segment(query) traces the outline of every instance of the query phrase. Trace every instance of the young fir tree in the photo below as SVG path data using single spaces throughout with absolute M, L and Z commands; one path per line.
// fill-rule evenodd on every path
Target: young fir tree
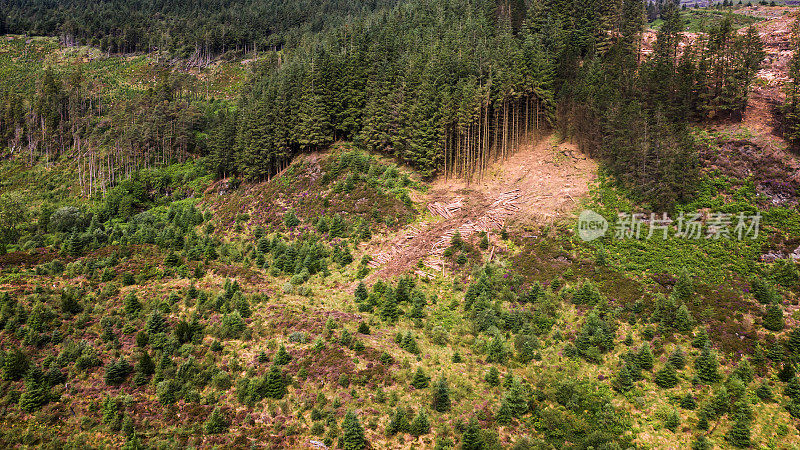
M 278 365 L 273 364 L 268 372 L 265 376 L 263 381 L 264 391 L 264 395 L 269 398 L 276 399 L 282 399 L 286 392 L 285 380 Z
M 405 409 L 399 406 L 395 411 L 395 412 L 390 422 L 387 427 L 387 434 L 391 436 L 398 433 L 405 433 L 410 431 L 410 423 L 408 422 L 407 413 Z
M 613 387 L 617 390 L 621 392 L 627 392 L 633 388 L 633 378 L 630 373 L 627 363 L 622 365 L 622 367 L 618 373 L 614 380 Z
M 640 348 L 637 354 L 637 362 L 640 368 L 644 370 L 648 371 L 652 369 L 654 364 L 654 356 L 650 347 L 649 343 L 645 342 Z
M 483 449 L 483 440 L 481 434 L 481 429 L 479 423 L 474 416 L 470 421 L 462 436 L 461 443 L 461 450 L 479 450 Z
M 677 372 L 671 363 L 667 362 L 665 366 L 660 370 L 656 374 L 654 380 L 657 385 L 661 387 L 666 389 L 675 387 L 678 383 L 678 379 Z
M 683 351 L 679 346 L 669 356 L 668 360 L 676 370 L 682 370 L 686 363 L 685 353 Z
M 788 72 L 789 81 L 785 85 L 786 98 L 781 108 L 783 116 L 784 130 L 783 137 L 794 144 L 800 141 L 800 22 L 794 22 L 793 29 L 792 48 L 793 54 L 789 63 Z
M 274 358 L 274 364 L 279 366 L 288 364 L 292 358 L 290 354 L 286 351 L 285 345 L 282 344 Z
M 444 413 L 450 410 L 451 403 L 449 387 L 445 378 L 441 378 L 434 387 L 433 391 L 432 406 L 435 411 Z
M 763 325 L 767 330 L 774 331 L 779 331 L 783 330 L 784 326 L 783 308 L 779 304 L 775 303 L 768 307 L 764 316 L 763 321 Z
M 501 405 L 496 414 L 495 417 L 496 422 L 501 425 L 507 425 L 511 423 L 513 418 L 513 414 L 510 405 L 506 402 L 502 400 Z
M 527 391 L 520 381 L 518 379 L 514 379 L 513 383 L 504 396 L 503 401 L 505 403 L 509 406 L 512 416 L 518 418 L 522 416 L 527 412 L 529 408 Z
M 749 421 L 745 420 L 737 420 L 725 436 L 726 440 L 735 447 L 740 448 L 747 448 L 751 446 L 751 430 Z
M 430 433 L 430 423 L 426 414 L 422 408 L 418 413 L 415 417 L 410 426 L 410 433 L 415 436 L 421 436 Z
M 421 367 L 418 367 L 413 378 L 411 385 L 416 389 L 423 389 L 429 386 L 429 378 L 425 374 Z
M 754 374 L 748 358 L 742 358 L 737 365 L 732 375 L 739 377 L 746 385 L 754 380 Z
M 680 424 L 680 418 L 677 411 L 673 409 L 673 411 L 668 414 L 665 420 L 664 424 L 665 428 L 669 429 L 670 431 L 675 432 Z
M 684 397 L 681 398 L 680 404 L 681 408 L 687 409 L 688 410 L 692 410 L 696 409 L 697 405 L 697 403 L 694 397 L 691 393 L 687 393 Z
M 342 428 L 344 432 L 340 442 L 343 449 L 346 450 L 363 450 L 367 443 L 364 431 L 355 412 L 351 410 L 348 410 L 342 423 Z
M 355 290 L 354 295 L 357 303 L 358 302 L 363 302 L 367 300 L 368 296 L 368 292 L 366 287 L 363 282 L 360 282 Z
M 718 363 L 715 355 L 710 346 L 707 343 L 703 348 L 700 356 L 695 360 L 695 368 L 699 379 L 705 383 L 713 383 L 719 380 L 720 376 L 718 372 Z
M 707 332 L 706 328 L 701 328 L 692 342 L 693 347 L 702 349 L 703 348 L 710 343 L 710 339 Z
M 383 302 L 381 310 L 381 315 L 386 321 L 391 322 L 396 321 L 400 314 L 395 294 L 391 291 L 386 293 L 383 297 Z
M 685 333 L 691 331 L 694 326 L 695 321 L 685 304 L 682 304 L 678 309 L 675 315 L 673 326 L 677 331 Z
M 500 383 L 499 372 L 496 367 L 492 366 L 486 374 L 484 380 L 491 386 L 498 386 Z
M 126 314 L 130 315 L 134 315 L 138 313 L 141 309 L 142 305 L 138 299 L 134 291 L 130 291 L 125 297 L 124 302 L 124 309 Z
M 204 426 L 206 434 L 221 434 L 227 431 L 230 424 L 225 415 L 219 407 L 215 407 L 212 413 L 209 417 Z

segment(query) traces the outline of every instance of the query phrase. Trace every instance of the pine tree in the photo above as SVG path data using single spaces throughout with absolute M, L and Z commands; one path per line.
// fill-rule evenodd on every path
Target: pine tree
M 800 25 L 796 21 L 793 26 L 792 35 L 792 45 L 793 55 L 789 63 L 788 71 L 789 81 L 785 84 L 786 98 L 781 110 L 783 114 L 785 130 L 783 134 L 788 141 L 795 143 L 800 140 Z
M 788 361 L 783 364 L 781 369 L 778 374 L 778 379 L 784 382 L 787 382 L 793 378 L 794 378 L 796 373 L 794 364 Z
M 671 363 L 667 362 L 663 368 L 656 373 L 654 380 L 657 385 L 661 387 L 666 389 L 671 388 L 677 386 L 678 382 L 677 372 Z
M 446 379 L 442 378 L 436 383 L 433 392 L 432 406 L 435 411 L 443 413 L 449 411 L 451 406 L 450 393 Z
M 710 343 L 709 337 L 705 328 L 701 328 L 700 330 L 692 342 L 693 347 L 702 349 L 703 348 Z
M 224 414 L 219 407 L 215 407 L 215 408 L 204 425 L 204 427 L 206 434 L 221 434 L 226 432 L 230 424 Z
M 156 334 L 165 331 L 166 327 L 166 321 L 159 310 L 155 309 L 148 317 L 145 327 L 149 334 Z
M 694 293 L 694 283 L 689 273 L 686 269 L 681 270 L 677 281 L 671 294 L 679 301 L 684 301 L 689 300 Z M 677 28 L 667 31 L 662 28 L 659 33 L 670 33 L 671 35 L 668 42 L 662 44 L 669 48 L 667 49 L 673 56 L 676 51 L 679 37 L 677 33 L 683 30 L 681 26 L 681 30 Z M 676 25 L 676 27 L 680 27 L 680 25 Z M 681 20 L 679 19 L 673 19 L 674 20 Z
M 695 322 L 687 307 L 683 303 L 678 309 L 675 315 L 673 324 L 675 329 L 681 332 L 687 332 L 691 331 L 693 327 Z
M 342 423 L 342 428 L 344 433 L 340 442 L 341 445 L 344 450 L 363 450 L 367 443 L 363 429 L 355 412 L 351 410 L 348 410 Z
M 387 434 L 391 436 L 398 433 L 405 433 L 410 431 L 410 425 L 408 421 L 406 410 L 402 407 L 398 407 L 395 412 L 387 428 Z
M 386 321 L 392 322 L 396 321 L 400 314 L 395 294 L 391 291 L 386 293 L 383 297 L 383 302 L 381 310 L 381 315 Z
M 124 309 L 127 315 L 133 315 L 137 313 L 141 310 L 142 306 L 137 297 L 134 291 L 130 291 L 126 296 L 124 302 Z
M 704 435 L 699 435 L 692 444 L 692 450 L 712 450 L 713 446 Z M 706 427 L 705 429 L 707 429 L 707 425 Z
M 665 428 L 669 429 L 670 431 L 675 432 L 680 424 L 680 419 L 677 410 L 673 410 L 673 411 L 669 413 L 664 423 Z
M 264 391 L 264 395 L 269 398 L 276 399 L 282 399 L 286 393 L 285 381 L 278 365 L 273 364 L 268 372 L 265 376 L 263 381 Z
M 429 386 L 429 380 L 423 371 L 421 367 L 418 367 L 417 371 L 416 371 L 411 384 L 415 389 L 423 389 Z
M 797 376 L 793 376 L 788 382 L 785 388 L 784 392 L 786 396 L 795 401 L 800 401 L 800 381 Z
M 708 383 L 713 383 L 719 380 L 720 376 L 718 372 L 718 363 L 715 355 L 711 349 L 710 345 L 706 344 L 703 348 L 701 354 L 694 363 L 698 378 L 703 382 Z
M 285 345 L 282 344 L 274 358 L 274 364 L 279 366 L 288 364 L 292 358 L 290 354 L 286 351 Z
M 491 386 L 498 386 L 500 383 L 499 372 L 496 367 L 492 366 L 486 374 L 484 380 Z
M 47 383 L 46 379 L 42 376 L 41 371 L 32 369 L 25 378 L 25 389 L 19 398 L 19 408 L 25 412 L 32 412 L 36 411 L 51 400 L 50 387 Z
M 499 335 L 495 335 L 495 336 L 490 343 L 487 349 L 487 357 L 486 359 L 487 363 L 497 363 L 504 364 L 507 360 L 507 352 L 505 347 L 505 343 Z
M 744 420 L 737 420 L 726 435 L 726 439 L 735 447 L 740 448 L 746 448 L 751 446 L 751 431 L 749 422 Z
M 789 335 L 789 340 L 788 338 L 787 346 L 790 351 L 794 355 L 800 356 L 800 326 L 795 326 L 792 330 Z
M 622 367 L 614 380 L 613 386 L 617 390 L 621 392 L 627 392 L 633 388 L 633 379 L 628 368 L 628 364 L 623 364 Z
M 681 399 L 680 404 L 681 408 L 687 409 L 688 410 L 692 410 L 696 409 L 697 405 L 697 403 L 694 397 L 691 393 L 688 393 Z
M 481 435 L 481 429 L 477 420 L 473 416 L 462 436 L 461 445 L 461 450 L 481 450 L 483 447 L 483 441 Z
M 779 304 L 775 303 L 768 307 L 763 319 L 763 325 L 767 330 L 774 331 L 779 331 L 783 330 L 784 326 L 783 308 Z
M 640 348 L 637 354 L 637 362 L 640 368 L 648 371 L 652 369 L 654 364 L 654 356 L 651 348 L 649 344 L 645 342 Z
M 769 401 L 773 399 L 773 392 L 769 386 L 766 382 L 762 382 L 758 387 L 755 392 L 759 399 L 763 401 Z
M 3 359 L 2 372 L 2 379 L 9 381 L 16 381 L 22 378 L 29 369 L 31 365 L 30 361 L 26 355 L 20 349 L 16 348 L 14 350 L 8 351 Z
M 415 417 L 410 426 L 410 433 L 415 436 L 419 436 L 427 434 L 430 432 L 430 423 L 426 414 L 422 408 Z
M 367 300 L 368 296 L 368 292 L 366 287 L 363 282 L 359 282 L 359 283 L 354 293 L 355 298 L 357 303 L 358 302 L 363 302 Z
M 737 365 L 732 375 L 739 377 L 745 384 L 752 382 L 754 378 L 753 370 L 747 358 L 742 358 Z
M 299 225 L 300 221 L 295 214 L 293 209 L 291 209 L 286 213 L 284 214 L 283 219 L 284 223 L 287 228 L 291 229 Z
M 676 347 L 676 348 L 669 356 L 668 360 L 676 370 L 681 370 L 685 367 L 686 361 L 685 354 L 680 347 Z
M 511 411 L 512 416 L 517 418 L 522 416 L 527 412 L 529 408 L 527 396 L 527 391 L 523 385 L 516 379 L 515 379 L 503 398 L 503 402 L 508 404 Z
M 513 418 L 513 415 L 511 411 L 511 408 L 507 402 L 502 401 L 499 409 L 495 416 L 496 423 L 503 425 L 507 425 L 511 423 Z

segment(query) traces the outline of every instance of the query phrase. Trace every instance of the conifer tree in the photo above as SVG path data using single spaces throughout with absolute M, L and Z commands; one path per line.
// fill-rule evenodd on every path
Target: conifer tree
M 795 401 L 800 401 L 800 381 L 797 376 L 793 376 L 788 382 L 785 388 L 784 392 L 786 396 Z
M 461 445 L 461 450 L 481 450 L 483 447 L 483 441 L 481 435 L 481 429 L 477 420 L 473 416 L 462 436 Z
M 779 304 L 775 303 L 768 307 L 764 316 L 763 321 L 763 325 L 767 330 L 774 331 L 779 331 L 783 330 L 784 326 L 783 308 Z
M 411 385 L 416 389 L 423 389 L 429 386 L 429 378 L 425 374 L 422 369 L 422 367 L 418 367 L 413 378 Z
M 20 409 L 25 412 L 32 412 L 36 411 L 44 405 L 50 402 L 51 398 L 50 387 L 47 383 L 46 379 L 42 376 L 41 371 L 37 370 L 31 370 L 26 377 L 25 382 L 25 390 L 20 396 L 18 401 Z
M 503 402 L 508 404 L 513 417 L 520 417 L 528 411 L 529 405 L 528 406 L 527 390 L 518 379 L 514 379 L 514 380 L 510 387 L 504 396 Z
M 694 397 L 691 393 L 687 393 L 684 397 L 682 397 L 680 404 L 681 408 L 687 409 L 688 410 L 692 410 L 696 409 L 697 405 L 696 401 Z
M 443 413 L 449 411 L 451 406 L 450 393 L 446 379 L 442 378 L 434 385 L 433 393 L 432 406 L 435 411 Z
M 410 426 L 410 433 L 415 436 L 421 436 L 430 433 L 430 423 L 426 414 L 424 410 L 421 409 L 415 417 Z
M 274 358 L 274 364 L 279 366 L 288 364 L 292 358 L 290 354 L 286 351 L 285 345 L 282 344 Z
M 484 380 L 491 386 L 498 386 L 500 383 L 499 372 L 496 367 L 492 366 L 486 374 Z
M 695 321 L 685 304 L 682 304 L 678 309 L 675 315 L 674 322 L 673 322 L 675 329 L 681 332 L 689 332 L 693 328 Z
M 368 296 L 368 292 L 366 287 L 363 282 L 359 282 L 358 286 L 357 286 L 355 291 L 354 294 L 356 301 L 357 302 L 363 302 L 367 300 Z
M 709 344 L 706 344 L 703 349 L 700 355 L 695 362 L 695 367 L 698 377 L 702 382 L 709 383 L 713 383 L 719 380 L 720 376 L 718 372 L 718 364 L 717 359 Z
M 282 399 L 286 392 L 286 388 L 283 376 L 278 365 L 273 364 L 268 372 L 265 376 L 263 381 L 264 389 L 264 395 L 269 398 L 276 399 Z
M 739 377 L 745 384 L 752 382 L 754 378 L 754 374 L 748 358 L 742 358 L 737 365 L 732 375 Z
M 703 348 L 710 343 L 710 339 L 705 328 L 701 328 L 695 337 L 692 342 L 693 347 L 702 349 Z
M 367 443 L 363 429 L 357 416 L 354 411 L 348 410 L 342 423 L 342 428 L 344 433 L 341 440 L 341 444 L 344 450 L 363 450 Z
M 740 448 L 746 448 L 751 446 L 751 433 L 749 421 L 743 420 L 737 420 L 725 436 L 728 442 L 735 447 Z
M 125 297 L 124 304 L 124 309 L 127 315 L 133 315 L 137 313 L 141 310 L 142 306 L 137 297 L 134 291 L 130 291 Z
M 204 427 L 206 434 L 220 434 L 226 432 L 230 424 L 224 414 L 219 407 L 215 407 L 212 413 L 209 417 L 207 421 L 205 422 Z
M 684 367 L 686 362 L 685 355 L 683 351 L 680 347 L 676 347 L 676 348 L 669 356 L 668 360 L 676 370 L 682 370 Z
M 623 364 L 622 367 L 615 378 L 613 385 L 615 389 L 621 392 L 627 392 L 633 388 L 633 379 L 628 368 L 628 364 Z
M 654 380 L 657 385 L 661 387 L 666 389 L 671 388 L 677 386 L 678 382 L 677 372 L 671 363 L 667 362 L 663 368 L 656 373 Z
M 507 402 L 503 401 L 495 416 L 495 419 L 498 424 L 505 425 L 512 423 L 513 416 L 510 405 Z
M 147 319 L 145 327 L 148 333 L 152 334 L 156 334 L 165 331 L 166 327 L 166 321 L 161 313 L 158 309 L 154 309 Z
M 680 424 L 680 418 L 677 411 L 673 409 L 673 411 L 668 414 L 666 419 L 664 423 L 665 428 L 669 429 L 670 431 L 675 432 Z
M 407 417 L 407 413 L 405 409 L 399 406 L 395 411 L 395 412 L 387 428 L 387 434 L 391 436 L 398 433 L 405 433 L 410 431 L 410 424 Z
M 507 360 L 507 352 L 505 347 L 505 343 L 499 335 L 495 335 L 495 336 L 490 343 L 487 349 L 487 356 L 486 361 L 489 363 L 497 363 L 504 364 Z
M 381 309 L 381 317 L 382 317 L 389 322 L 393 322 L 396 321 L 400 314 L 395 294 L 391 290 L 383 296 L 383 301 Z
M 640 367 L 644 370 L 648 371 L 652 369 L 654 364 L 654 356 L 650 347 L 649 343 L 645 342 L 640 348 L 637 354 L 637 362 Z

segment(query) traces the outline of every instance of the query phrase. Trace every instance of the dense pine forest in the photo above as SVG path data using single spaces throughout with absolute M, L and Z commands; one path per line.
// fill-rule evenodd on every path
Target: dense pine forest
M 800 448 L 800 177 L 800 23 L 791 4 L 657 0 L 378 0 L 369 2 L 284 0 L 108 1 L 0 0 L 0 445 L 8 447 L 81 448 L 413 448 L 460 449 Z M 596 240 L 584 238 L 586 214 L 608 227 Z

